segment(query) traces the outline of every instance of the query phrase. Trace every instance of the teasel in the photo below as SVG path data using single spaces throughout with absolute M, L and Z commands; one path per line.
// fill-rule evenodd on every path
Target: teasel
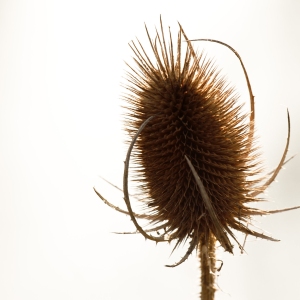
M 271 237 L 251 229 L 252 215 L 265 215 L 294 209 L 299 207 L 270 211 L 253 208 L 248 204 L 260 201 L 259 195 L 273 182 L 285 162 L 290 139 L 290 120 L 288 112 L 288 135 L 284 152 L 276 169 L 269 174 L 263 174 L 260 155 L 254 132 L 255 108 L 251 85 L 241 57 L 232 47 L 220 41 L 203 39 L 197 41 L 216 42 L 230 49 L 238 58 L 243 70 L 248 87 L 250 102 L 250 114 L 244 114 L 235 93 L 211 61 L 203 53 L 198 54 L 180 24 L 176 43 L 174 43 L 170 30 L 166 39 L 161 19 L 160 28 L 153 40 L 145 26 L 154 60 L 150 58 L 142 44 L 138 41 L 130 44 L 134 56 L 135 66 L 129 65 L 130 70 L 127 75 L 125 102 L 125 128 L 131 138 L 124 168 L 123 189 L 127 211 L 119 208 L 107 200 L 95 189 L 99 197 L 107 204 L 120 212 L 130 216 L 138 232 L 148 239 L 157 242 L 176 241 L 175 248 L 189 240 L 189 246 L 185 255 L 176 263 L 168 266 L 173 268 L 184 262 L 196 247 L 199 255 L 201 268 L 201 299 L 208 300 L 214 299 L 216 266 L 215 249 L 217 241 L 228 252 L 233 253 L 233 239 L 243 251 L 243 246 L 236 238 L 232 230 L 236 230 L 248 235 L 272 241 L 279 241 Z M 139 214 L 133 211 L 128 190 L 129 159 L 134 161 L 133 176 L 143 197 L 138 200 L 143 203 L 144 213 Z M 142 228 L 137 219 L 148 219 L 148 226 Z M 152 234 L 162 229 L 164 233 L 158 236 Z

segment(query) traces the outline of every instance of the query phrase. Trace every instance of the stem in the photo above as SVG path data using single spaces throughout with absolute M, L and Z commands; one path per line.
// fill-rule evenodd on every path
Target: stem
M 203 235 L 199 243 L 199 257 L 200 261 L 201 279 L 201 289 L 200 300 L 213 300 L 216 289 L 215 286 L 216 260 L 215 251 L 215 243 L 216 241 L 214 236 L 210 231 L 208 235 Z

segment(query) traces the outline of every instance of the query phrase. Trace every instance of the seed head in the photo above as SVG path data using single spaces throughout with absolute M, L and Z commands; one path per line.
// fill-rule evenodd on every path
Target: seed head
M 290 137 L 280 163 L 267 182 L 262 172 L 257 143 L 254 137 L 254 99 L 247 74 L 241 59 L 234 49 L 224 43 L 218 42 L 233 50 L 242 64 L 248 85 L 252 110 L 249 115 L 242 112 L 242 107 L 238 102 L 238 97 L 211 61 L 203 53 L 199 54 L 195 52 L 190 41 L 183 41 L 183 37 L 188 40 L 181 26 L 175 43 L 170 31 L 166 39 L 161 22 L 161 29 L 152 40 L 146 26 L 147 33 L 152 51 L 151 55 L 146 53 L 145 49 L 139 41 L 130 43 L 134 56 L 135 65 L 130 67 L 127 79 L 125 101 L 126 114 L 125 127 L 131 138 L 124 173 L 124 195 L 129 214 L 140 233 L 146 237 L 157 242 L 176 240 L 178 245 L 190 238 L 190 246 L 185 256 L 176 265 L 184 261 L 199 243 L 206 240 L 212 234 L 226 251 L 232 252 L 233 246 L 228 236 L 234 239 L 240 245 L 233 234 L 232 228 L 246 234 L 270 240 L 274 239 L 249 228 L 252 215 L 263 215 L 272 212 L 249 208 L 248 203 L 259 201 L 258 195 L 274 180 L 284 162 Z M 130 203 L 127 184 L 130 157 L 135 164 L 133 176 L 144 196 L 142 200 L 146 214 L 138 215 L 133 212 Z M 147 218 L 153 227 L 147 230 L 142 228 L 137 222 L 137 218 Z M 156 237 L 148 233 L 164 228 L 164 235 Z

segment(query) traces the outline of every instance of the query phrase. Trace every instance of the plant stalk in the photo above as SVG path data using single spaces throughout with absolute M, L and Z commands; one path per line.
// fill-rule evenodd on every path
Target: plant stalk
M 213 234 L 210 231 L 209 234 L 204 236 L 200 239 L 199 248 L 200 269 L 201 273 L 201 287 L 200 300 L 214 300 L 214 297 L 216 289 L 215 285 L 216 263 L 216 259 L 215 248 L 216 240 Z

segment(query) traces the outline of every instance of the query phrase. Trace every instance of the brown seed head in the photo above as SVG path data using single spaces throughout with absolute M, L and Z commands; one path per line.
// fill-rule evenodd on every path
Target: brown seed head
M 227 45 L 239 58 L 246 76 L 253 110 L 250 117 L 242 112 L 235 92 L 220 75 L 213 63 L 202 54 L 196 54 L 190 42 L 182 42 L 182 35 L 187 39 L 184 31 L 180 28 L 175 49 L 171 34 L 169 32 L 168 44 L 161 24 L 161 30 L 152 40 L 146 28 L 154 60 L 148 55 L 139 41 L 130 45 L 134 53 L 135 66 L 129 68 L 126 101 L 126 129 L 130 136 L 135 135 L 129 150 L 125 167 L 124 184 L 125 199 L 129 213 L 139 231 L 146 237 L 156 241 L 177 240 L 177 245 L 191 237 L 191 245 L 186 255 L 178 264 L 185 260 L 200 241 L 205 241 L 212 233 L 227 252 L 232 252 L 232 245 L 227 235 L 236 240 L 231 230 L 235 229 L 244 233 L 267 239 L 275 240 L 265 235 L 251 230 L 248 226 L 252 215 L 271 213 L 251 208 L 245 205 L 258 200 L 257 196 L 274 180 L 285 160 L 289 139 L 280 164 L 267 182 L 263 182 L 257 150 L 254 145 L 253 131 L 254 119 L 254 103 L 250 85 L 246 71 L 238 54 L 231 47 Z M 133 168 L 133 175 L 144 195 L 143 202 L 148 215 L 137 215 L 132 211 L 127 193 L 127 174 L 130 155 L 137 167 Z M 155 226 L 147 231 L 152 231 L 162 228 L 166 229 L 164 235 L 156 238 L 138 225 L 136 218 L 146 218 Z

